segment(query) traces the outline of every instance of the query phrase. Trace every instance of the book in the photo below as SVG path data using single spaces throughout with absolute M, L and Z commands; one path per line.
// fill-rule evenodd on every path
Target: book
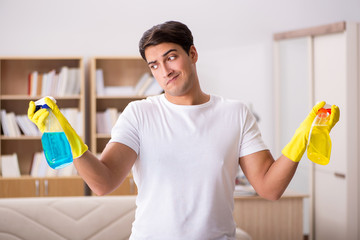
M 117 120 L 118 116 L 118 112 L 116 108 L 107 108 L 104 112 L 104 116 L 103 114 L 104 119 L 103 122 L 105 126 L 105 132 L 110 134 L 113 126 L 114 126 Z
M 137 93 L 138 93 L 147 80 L 150 78 L 150 74 L 147 72 L 145 72 L 140 78 L 137 83 L 134 87 L 134 92 Z
M 85 127 L 83 125 L 83 113 L 81 111 L 77 111 L 77 127 L 76 132 L 77 132 L 79 136 L 81 136 L 85 137 L 84 129 Z
M 107 108 L 105 111 L 96 113 L 96 123 L 97 133 L 104 134 L 110 134 L 112 129 L 116 122 L 120 114 L 116 108 Z
M 31 84 L 32 86 L 31 79 L 31 73 L 28 74 L 28 78 L 27 81 L 28 79 L 28 84 L 27 93 L 30 97 L 31 93 Z
M 29 132 L 30 135 L 28 136 L 41 136 L 42 134 L 41 132 L 35 124 L 36 123 L 34 123 L 29 119 L 27 115 L 21 115 L 21 117 L 22 121 L 26 128 Z
M 103 96 L 104 94 L 104 81 L 103 70 L 101 69 L 97 69 L 96 72 L 96 92 L 98 96 Z
M 9 136 L 10 132 L 9 134 L 9 129 L 8 124 L 9 126 L 8 120 L 6 114 L 6 110 L 2 109 L 1 110 L 1 115 L 0 113 L 1 119 L 1 124 L 3 132 L 5 136 Z
M 49 80 L 48 84 L 49 83 L 47 87 L 48 87 L 48 91 L 47 89 L 48 94 L 45 95 L 56 96 L 56 88 L 58 80 L 58 75 L 55 70 L 51 70 L 48 74 L 49 75 L 48 82 Z
M 38 73 L 37 71 L 33 71 L 30 75 L 30 91 L 29 89 L 30 94 L 28 95 L 32 96 L 36 96 L 37 94 L 38 77 Z
M 39 95 L 46 96 L 48 95 L 47 92 L 48 79 L 48 75 L 47 73 L 43 73 L 42 83 L 41 88 L 41 94 Z
M 3 132 L 5 136 L 14 137 L 18 137 L 22 135 L 29 136 L 40 136 L 41 132 L 38 130 L 37 126 L 28 119 L 27 115 L 17 115 L 16 116 L 14 112 L 11 112 L 7 113 L 6 110 L 2 109 L 0 114 L 1 118 L 1 125 Z
M 45 96 L 49 95 L 54 96 L 66 96 L 80 94 L 81 82 L 80 68 L 70 68 L 66 66 L 60 67 L 60 72 L 57 73 L 55 69 L 48 72 L 42 73 L 35 71 L 29 74 L 28 94 L 31 96 Z
M 105 110 L 106 115 L 111 119 L 110 123 L 111 123 L 110 127 L 110 131 L 115 124 L 119 116 L 119 113 L 117 108 L 109 108 Z
M 108 86 L 104 87 L 104 95 L 109 96 L 129 96 L 134 95 L 134 88 L 131 86 Z
M 2 176 L 5 177 L 19 177 L 21 176 L 19 167 L 18 158 L 16 153 L 8 155 L 1 155 L 1 166 Z
M 83 136 L 83 127 L 81 119 L 82 119 L 82 113 L 76 108 L 61 108 L 60 110 L 65 117 L 78 134 L 79 136 Z
M 76 94 L 80 94 L 81 88 L 81 73 L 79 68 L 74 68 L 74 74 L 76 79 L 75 81 L 73 94 L 78 95 Z
M 33 177 L 48 177 L 57 176 L 58 172 L 57 170 L 51 168 L 48 164 L 45 157 L 44 152 L 36 152 L 34 155 L 31 167 L 30 174 Z
M 8 118 L 9 125 L 9 129 L 10 135 L 8 136 L 15 137 L 22 136 L 18 125 L 16 121 L 15 113 L 14 112 L 10 112 L 6 114 L 7 119 Z
M 157 95 L 162 93 L 163 91 L 162 87 L 160 86 L 156 80 L 156 78 L 155 80 L 154 77 L 152 82 L 146 91 L 145 90 L 145 95 Z
M 38 177 L 38 172 L 41 159 L 41 154 L 43 153 L 39 152 L 35 152 L 33 158 L 30 171 L 30 176 L 34 177 Z
M 54 95 L 53 92 L 54 90 L 53 85 L 55 81 L 55 77 L 56 73 L 55 70 L 52 70 L 47 73 L 44 73 L 43 75 L 42 84 L 41 95 L 43 96 Z
M 75 95 L 80 93 L 80 70 L 77 68 L 69 68 L 68 73 L 68 80 L 66 86 L 65 95 Z
M 7 113 L 6 110 L 2 109 L 1 112 L 1 124 L 3 132 L 5 136 L 14 137 L 20 136 L 21 134 L 21 132 L 18 125 L 16 121 L 16 118 L 14 112 L 11 112 Z
M 151 76 L 149 76 L 143 84 L 136 93 L 136 95 L 141 96 L 145 95 L 145 93 L 149 87 L 155 79 Z
M 60 96 L 64 96 L 66 94 L 66 90 L 68 82 L 68 74 L 69 68 L 66 66 L 62 66 L 59 73 L 59 79 L 57 89 L 57 95 Z
M 37 83 L 37 87 L 36 96 L 40 96 L 41 94 L 42 84 L 43 74 L 38 74 Z
M 22 133 L 26 136 L 31 136 L 31 132 L 30 131 L 27 127 L 26 123 L 23 122 L 22 117 L 23 116 L 17 115 L 16 117 L 16 121 Z
M 28 119 L 27 115 L 16 115 L 16 121 L 22 132 L 25 136 L 40 136 L 41 134 L 36 125 Z
M 104 117 L 105 113 L 103 112 L 97 112 L 96 115 L 96 132 L 102 134 L 108 133 L 107 132 L 107 131 L 105 127 L 104 120 L 105 118 Z
M 37 177 L 46 177 L 48 167 L 49 167 L 47 162 L 45 156 L 44 152 L 41 152 L 39 156 L 39 163 L 37 171 Z

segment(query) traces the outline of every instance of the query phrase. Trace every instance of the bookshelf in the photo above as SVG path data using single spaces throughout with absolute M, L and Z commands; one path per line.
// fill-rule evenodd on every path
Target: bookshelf
M 28 104 L 30 100 L 34 101 L 46 95 L 51 95 L 55 97 L 60 108 L 68 108 L 77 109 L 80 116 L 80 122 L 79 127 L 82 134 L 82 138 L 85 139 L 85 92 L 84 69 L 82 57 L 0 57 L 0 107 L 2 111 L 12 112 L 16 115 L 27 115 Z M 29 136 L 23 132 L 19 135 L 5 135 L 3 126 L 0 138 L 0 149 L 1 155 L 8 155 L 16 153 L 18 160 L 20 173 L 20 177 L 12 178 L 0 177 L 0 183 L 2 187 L 3 193 L 0 197 L 22 197 L 21 193 L 17 193 L 8 186 L 17 186 L 20 192 L 23 185 L 30 184 L 35 190 L 40 183 L 40 189 L 46 185 L 50 192 L 54 192 L 59 195 L 64 195 L 56 189 L 65 188 L 60 183 L 65 182 L 67 187 L 69 178 L 74 185 L 84 185 L 82 180 L 79 176 L 63 177 L 50 177 L 40 181 L 30 177 L 30 173 L 34 154 L 42 151 L 41 139 L 41 135 Z M 66 80 L 59 80 L 67 75 L 58 76 L 65 69 L 73 72 L 75 78 L 68 77 L 64 86 L 74 86 L 74 90 L 65 88 L 60 94 L 57 90 L 61 82 Z M 50 78 L 46 78 L 50 72 L 57 75 L 57 81 L 50 86 Z M 84 195 L 83 186 L 73 193 L 65 193 L 65 195 Z M 32 86 L 34 90 L 34 82 L 39 83 L 38 86 L 43 86 L 47 84 L 48 88 L 42 90 L 40 87 L 35 91 L 30 91 Z M 35 71 L 42 80 L 34 81 L 31 77 Z M 7 196 L 6 192 L 10 193 Z
M 146 63 L 142 58 L 136 57 L 95 57 L 91 59 L 91 89 L 90 87 L 91 109 L 90 113 L 91 127 L 90 133 L 91 137 L 91 151 L 98 154 L 101 153 L 110 139 L 110 132 L 104 132 L 100 133 L 97 125 L 99 121 L 96 116 L 98 112 L 103 112 L 110 108 L 116 109 L 119 113 L 123 111 L 126 106 L 132 101 L 142 99 L 146 97 L 145 95 L 139 95 L 131 92 L 128 94 L 120 90 L 123 86 L 125 90 L 129 87 L 135 87 L 143 76 L 147 73 L 151 76 L 150 71 Z M 136 194 L 136 190 L 132 178 L 130 174 L 121 186 L 113 194 L 121 195 L 124 194 Z M 99 77 L 96 72 L 101 68 L 103 75 L 103 87 L 120 87 L 119 94 L 115 92 L 108 94 L 100 94 L 99 89 Z

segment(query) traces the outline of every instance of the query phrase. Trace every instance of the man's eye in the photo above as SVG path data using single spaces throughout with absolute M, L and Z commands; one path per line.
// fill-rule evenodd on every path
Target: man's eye
M 158 68 L 158 65 L 151 65 L 150 68 L 155 70 L 156 69 Z
M 173 56 L 169 56 L 168 60 L 170 60 L 170 61 L 175 59 L 177 57 Z

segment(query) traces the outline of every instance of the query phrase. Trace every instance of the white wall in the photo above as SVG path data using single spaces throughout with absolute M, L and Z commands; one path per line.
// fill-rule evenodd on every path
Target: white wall
M 346 20 L 360 21 L 360 0 L 297 0 L 293 1 L 279 0 L 268 1 L 238 0 L 205 0 L 201 1 L 187 0 L 176 1 L 162 0 L 144 1 L 100 0 L 51 0 L 0 0 L 0 55 L 10 56 L 39 55 L 43 56 L 54 55 L 68 55 L 85 56 L 86 63 L 90 56 L 107 55 L 138 55 L 138 41 L 144 31 L 154 25 L 169 20 L 180 20 L 187 24 L 192 31 L 199 54 L 198 70 L 203 87 L 208 92 L 239 99 L 252 104 L 253 110 L 261 117 L 260 126 L 265 140 L 270 149 L 274 150 L 274 112 L 272 66 L 272 33 Z
M 179 20 L 187 24 L 192 31 L 195 39 L 195 44 L 199 53 L 198 70 L 203 89 L 208 92 L 242 100 L 251 106 L 260 117 L 259 124 L 266 143 L 274 153 L 274 100 L 272 62 L 272 33 L 343 21 L 360 21 L 360 0 L 274 0 L 270 1 L 238 0 L 181 0 L 177 1 L 165 0 L 136 0 L 132 1 L 114 0 L 7 0 L 0 0 L 0 56 L 32 56 L 67 55 L 84 56 L 87 65 L 90 56 L 117 55 L 138 55 L 138 41 L 144 31 L 156 24 L 169 20 Z M 293 96 L 299 98 L 303 96 Z

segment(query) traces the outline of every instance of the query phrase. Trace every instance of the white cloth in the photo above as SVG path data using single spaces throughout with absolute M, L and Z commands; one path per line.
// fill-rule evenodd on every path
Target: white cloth
M 112 131 L 112 136 L 110 142 L 120 142 L 130 147 L 139 155 L 133 167 L 133 176 L 138 189 L 136 217 L 133 226 L 131 239 L 175 239 L 235 239 L 235 225 L 232 214 L 233 208 L 233 194 L 238 165 L 239 157 L 266 149 L 254 117 L 244 104 L 212 95 L 209 101 L 200 105 L 175 105 L 168 101 L 164 94 L 137 101 L 131 102 L 120 116 Z

